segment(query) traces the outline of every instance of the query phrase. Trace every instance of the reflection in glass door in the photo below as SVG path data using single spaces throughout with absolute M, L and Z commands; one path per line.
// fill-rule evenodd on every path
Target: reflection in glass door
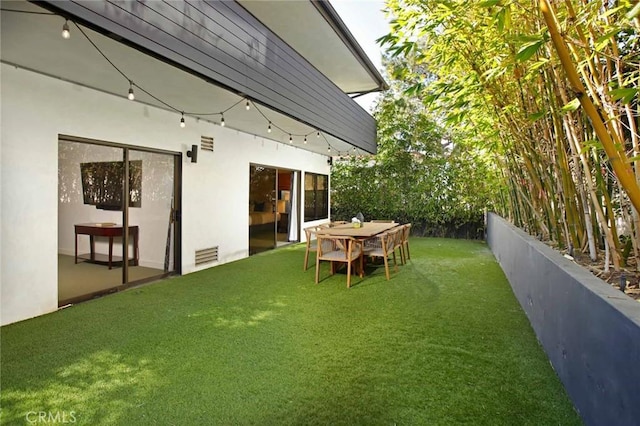
M 131 164 L 138 162 L 146 166 L 142 178 L 142 186 L 143 190 L 141 195 L 142 209 L 130 208 L 128 220 L 130 226 L 138 226 L 141 238 L 139 248 L 142 268 L 129 268 L 129 282 L 148 278 L 175 271 L 175 242 L 176 210 L 175 160 L 175 156 L 162 153 L 147 152 L 130 149 L 129 154 Z
M 249 251 L 250 255 L 299 241 L 298 230 L 298 185 L 299 173 L 291 170 L 279 169 L 258 165 L 250 165 L 249 207 Z
M 72 138 L 59 141 L 58 288 L 59 305 L 76 302 L 125 288 L 131 285 L 155 279 L 180 270 L 175 261 L 178 250 L 179 225 L 175 220 L 177 216 L 179 156 L 171 153 L 148 152 L 110 144 L 100 144 Z
M 275 248 L 276 243 L 276 236 L 275 232 L 276 222 L 276 169 L 251 164 L 250 169 L 249 202 L 249 254 L 251 255 Z

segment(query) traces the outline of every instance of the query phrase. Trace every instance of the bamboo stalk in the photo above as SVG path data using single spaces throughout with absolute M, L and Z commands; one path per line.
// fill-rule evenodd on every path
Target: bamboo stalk
M 584 86 L 576 70 L 562 36 L 559 31 L 555 15 L 548 0 L 539 0 L 539 7 L 549 30 L 552 41 L 567 77 L 583 109 L 591 121 L 593 128 L 602 144 L 614 171 L 622 187 L 629 197 L 634 207 L 640 211 L 640 188 L 635 178 L 634 173 L 627 159 L 626 155 L 620 146 L 616 146 L 612 137 L 609 133 L 600 112 L 596 108 L 590 98 L 586 95 Z

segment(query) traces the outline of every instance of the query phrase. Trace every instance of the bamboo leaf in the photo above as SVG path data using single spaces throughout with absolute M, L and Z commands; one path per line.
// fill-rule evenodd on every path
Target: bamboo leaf
M 527 60 L 537 53 L 537 52 L 544 43 L 543 40 L 538 39 L 537 41 L 528 43 L 522 46 L 514 58 L 518 61 L 523 62 Z
M 423 84 L 419 82 L 411 86 L 404 91 L 404 93 L 408 96 L 414 96 L 419 94 L 423 89 Z
M 546 115 L 546 111 L 539 111 L 541 112 L 534 113 L 529 115 L 528 118 L 531 121 L 536 121 L 545 116 Z
M 640 3 L 638 3 L 626 14 L 627 19 L 632 20 L 637 17 L 640 13 Z
M 601 150 L 603 148 L 601 143 L 599 140 L 595 139 L 590 139 L 592 140 L 588 140 L 584 141 L 582 145 L 586 148 L 594 148 L 599 149 Z
M 485 0 L 487 1 L 483 1 L 478 5 L 481 7 L 488 8 L 496 6 L 500 1 L 501 0 Z
M 438 99 L 438 96 L 435 94 L 432 94 L 425 96 L 423 102 L 425 105 L 429 105 L 433 103 L 434 101 Z
M 506 13 L 506 9 L 502 8 L 498 13 L 496 16 L 497 20 L 497 24 L 498 30 L 499 32 L 503 32 L 505 27 Z
M 511 9 L 509 6 L 505 6 L 504 11 L 504 29 L 507 30 L 511 29 L 512 21 Z
M 602 17 L 609 17 L 609 16 L 617 14 L 619 11 L 623 9 L 623 6 L 618 6 L 606 10 L 601 16 Z
M 612 41 L 611 38 L 615 36 L 620 30 L 619 28 L 610 31 L 605 34 L 597 39 L 595 45 L 595 49 L 596 51 L 600 51 L 605 47 Z
M 382 36 L 374 41 L 381 46 L 383 46 L 386 44 L 393 44 L 395 38 L 396 37 L 391 34 L 387 34 L 383 36 Z
M 540 59 L 528 67 L 532 71 L 537 71 L 538 69 L 547 65 L 549 61 L 549 59 L 545 58 L 540 58 Z
M 576 110 L 580 107 L 580 102 L 578 98 L 575 98 L 562 107 L 561 110 L 563 112 L 575 111 Z
M 610 94 L 614 100 L 620 100 L 622 103 L 627 104 L 631 102 L 636 96 L 640 91 L 636 88 L 619 88 L 610 91 Z

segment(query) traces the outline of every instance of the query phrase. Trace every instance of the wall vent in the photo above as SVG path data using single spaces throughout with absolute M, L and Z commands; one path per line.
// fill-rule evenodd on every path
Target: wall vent
M 195 251 L 195 265 L 197 266 L 213 262 L 218 261 L 218 246 L 208 248 Z
M 213 137 L 205 136 L 201 136 L 201 150 L 213 152 L 214 150 L 214 139 Z

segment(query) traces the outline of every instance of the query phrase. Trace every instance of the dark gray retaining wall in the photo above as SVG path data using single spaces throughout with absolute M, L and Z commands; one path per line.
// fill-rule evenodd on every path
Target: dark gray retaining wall
M 576 408 L 586 425 L 640 425 L 640 304 L 622 293 L 543 243 L 533 238 L 495 214 L 488 214 L 487 242 L 507 277 L 537 336 Z

